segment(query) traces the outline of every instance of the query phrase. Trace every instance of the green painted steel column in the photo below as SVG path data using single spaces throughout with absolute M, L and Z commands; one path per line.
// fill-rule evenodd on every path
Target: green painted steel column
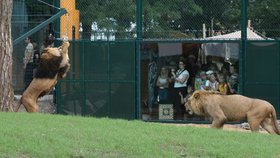
M 57 39 L 59 37 L 60 39 L 60 19 L 59 19 L 55 21 L 55 26 L 54 26 L 56 31 L 57 29 L 58 31 L 57 33 L 55 30 L 54 35 Z M 54 5 L 59 8 L 60 8 L 60 1 L 54 1 Z M 57 44 L 56 42 L 55 44 Z
M 142 0 L 137 0 L 137 39 L 142 39 Z
M 55 102 L 56 109 L 56 113 L 59 114 L 63 113 L 62 112 L 61 107 L 61 99 L 62 101 L 61 96 L 61 82 L 57 82 L 56 86 L 55 87 L 55 92 L 54 97 L 55 97 L 53 101 Z
M 240 60 L 239 64 L 240 76 L 239 78 L 241 81 L 239 85 L 239 92 L 240 94 L 244 94 L 245 83 L 246 75 L 245 69 L 246 63 L 246 50 L 247 32 L 247 0 L 242 0 L 241 19 L 241 47 L 239 55 Z
M 137 14 L 136 18 L 137 30 L 136 47 L 135 64 L 136 64 L 135 68 L 136 76 L 135 75 L 136 81 L 136 87 L 135 85 L 136 91 L 136 106 L 135 115 L 137 119 L 140 119 L 141 117 L 141 94 L 140 96 L 141 88 L 140 84 L 141 80 L 141 73 L 140 75 L 141 69 L 140 52 L 142 37 L 142 4 L 142 0 L 137 0 L 136 9 Z
M 112 117 L 112 113 L 111 109 L 112 110 L 111 106 L 112 106 L 112 81 L 111 67 L 112 57 L 111 59 L 112 54 L 111 49 L 111 42 L 107 40 L 106 43 L 107 41 L 108 53 L 108 68 L 107 70 L 108 76 L 107 80 L 109 81 L 109 104 L 108 104 L 109 106 L 107 108 L 107 117 Z

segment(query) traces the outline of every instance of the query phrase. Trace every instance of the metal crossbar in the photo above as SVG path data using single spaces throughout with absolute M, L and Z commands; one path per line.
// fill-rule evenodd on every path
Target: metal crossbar
M 40 30 L 46 26 L 50 23 L 61 17 L 63 15 L 67 13 L 67 11 L 63 8 L 61 8 L 59 12 L 53 16 L 48 19 L 44 22 L 32 29 L 21 36 L 13 41 L 13 45 L 15 45 L 22 41 L 27 37 L 30 36 Z

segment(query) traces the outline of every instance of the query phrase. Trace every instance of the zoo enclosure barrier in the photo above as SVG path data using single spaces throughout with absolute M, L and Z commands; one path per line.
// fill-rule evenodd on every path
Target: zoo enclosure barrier
M 12 31 L 14 40 L 18 38 L 55 15 L 64 7 L 69 13 L 50 23 L 31 35 L 39 46 L 50 32 L 57 37 L 67 33 L 72 40 L 71 45 L 71 69 L 67 79 L 58 83 L 56 96 L 57 100 L 57 109 L 59 113 L 70 113 L 86 115 L 110 116 L 111 112 L 117 112 L 113 116 L 124 118 L 142 118 L 142 115 L 147 107 L 142 107 L 145 89 L 149 88 L 143 77 L 148 76 L 143 71 L 148 69 L 142 65 L 144 60 L 151 61 L 144 54 L 151 49 L 143 48 L 153 42 L 158 47 L 160 43 L 172 43 L 188 47 L 181 48 L 187 54 L 189 53 L 188 46 L 192 44 L 213 43 L 234 43 L 238 44 L 239 88 L 241 94 L 266 99 L 275 105 L 279 118 L 279 95 L 277 86 L 280 82 L 278 76 L 279 62 L 278 57 L 279 52 L 278 41 L 280 34 L 279 25 L 275 19 L 279 19 L 279 3 L 270 1 L 222 0 L 160 0 L 156 1 L 146 0 L 129 0 L 121 1 L 111 0 L 107 1 L 67 0 L 54 1 L 50 0 L 43 1 L 39 0 L 15 0 L 12 21 Z M 16 92 L 21 93 L 24 86 L 23 82 L 22 61 L 24 46 L 23 41 L 14 45 L 14 87 Z M 130 63 L 131 69 L 126 68 L 120 71 L 127 71 L 120 74 L 119 79 L 112 78 L 115 70 L 114 65 L 118 63 L 120 68 L 125 67 L 118 62 L 125 63 Z M 118 84 L 125 87 L 122 96 L 127 99 L 115 99 L 115 88 Z M 256 71 L 252 65 L 256 63 L 264 58 L 261 71 Z M 271 59 L 275 61 L 276 65 L 271 65 L 264 53 L 269 51 Z M 274 76 L 258 79 L 254 79 L 249 76 Z M 273 94 L 261 91 L 273 87 Z M 97 107 L 104 106 L 101 111 L 97 112 L 91 107 Z M 258 36 L 250 38 L 248 29 Z M 252 42 L 275 43 L 273 44 L 256 44 Z M 113 104 L 119 105 L 119 109 L 111 108 Z M 102 96 L 101 86 L 105 86 L 104 95 Z M 124 109 L 128 109 L 125 115 L 121 114 Z M 134 77 L 126 79 L 123 74 Z M 219 35 L 229 35 L 218 39 Z M 124 55 L 116 55 L 114 51 Z M 253 88 L 262 87 L 257 91 Z M 103 69 L 102 73 L 96 69 Z M 273 74 L 261 75 L 269 72 Z M 95 88 L 100 90 L 94 92 Z M 157 50 L 157 55 L 161 54 Z M 99 97 L 103 99 L 94 99 Z M 54 44 L 58 45 L 59 41 Z M 121 51 L 114 50 L 115 48 Z

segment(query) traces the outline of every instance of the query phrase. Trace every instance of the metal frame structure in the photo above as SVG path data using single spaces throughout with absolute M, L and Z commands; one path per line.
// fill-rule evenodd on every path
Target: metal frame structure
M 168 43 L 177 42 L 201 43 L 214 42 L 220 43 L 227 42 L 232 42 L 239 43 L 240 47 L 239 60 L 239 70 L 240 76 L 239 89 L 240 89 L 239 93 L 246 95 L 246 86 L 247 82 L 245 76 L 246 78 L 246 71 L 247 61 L 246 63 L 247 57 L 246 58 L 247 50 L 247 46 L 248 42 L 252 42 L 247 39 L 247 7 L 248 3 L 247 0 L 241 0 L 241 39 L 235 40 L 213 40 L 209 41 L 205 40 L 185 39 L 152 39 L 154 40 L 143 39 L 143 29 L 142 25 L 143 19 L 142 18 L 143 7 L 142 0 L 137 0 L 136 3 L 136 38 L 132 40 L 135 42 L 135 84 L 135 111 L 134 109 L 135 115 L 135 119 L 140 119 L 141 117 L 141 74 L 141 44 L 145 43 L 154 42 L 170 42 Z M 20 42 L 26 37 L 31 35 L 46 26 L 50 23 L 56 20 L 66 13 L 66 10 L 62 8 L 59 12 L 44 22 L 39 25 L 13 41 L 14 46 L 15 45 Z M 58 82 L 57 87 L 58 92 L 61 91 L 61 83 L 70 83 L 76 80 L 66 80 Z M 60 103 L 62 94 L 56 94 L 57 101 Z M 85 42 L 81 44 L 82 50 L 85 50 Z M 110 44 L 110 41 L 103 41 L 104 44 Z M 110 72 L 110 65 L 109 64 L 108 68 L 108 72 Z M 111 104 L 111 99 L 109 96 L 109 104 Z M 85 69 L 85 65 L 81 65 L 82 68 Z M 274 105 L 278 107 L 275 109 L 280 109 L 278 105 Z M 58 110 L 61 106 L 58 103 Z M 260 42 L 268 42 L 266 41 L 257 41 Z M 131 82 L 129 81 L 121 81 L 124 82 Z M 98 82 L 104 82 L 102 81 L 95 81 Z M 280 42 L 275 40 L 274 42 Z M 111 87 L 108 88 L 111 90 Z M 280 83 L 280 79 L 278 84 Z M 81 80 L 77 81 L 80 82 Z M 85 85 L 82 86 L 85 87 Z

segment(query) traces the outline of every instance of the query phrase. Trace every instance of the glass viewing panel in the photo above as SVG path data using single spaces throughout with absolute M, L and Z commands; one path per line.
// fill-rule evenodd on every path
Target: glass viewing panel
M 196 90 L 216 90 L 226 94 L 233 94 L 238 93 L 239 63 L 239 43 L 156 43 L 144 43 L 141 44 L 141 116 L 143 120 L 172 120 L 195 121 L 208 121 L 203 117 L 192 114 L 188 111 L 185 105 L 186 99 Z M 186 77 L 187 82 L 183 82 Z

